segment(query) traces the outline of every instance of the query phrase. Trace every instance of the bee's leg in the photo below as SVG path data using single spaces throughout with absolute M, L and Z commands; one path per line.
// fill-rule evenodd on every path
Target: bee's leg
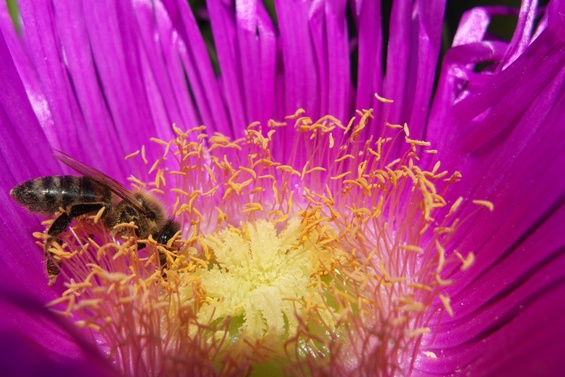
M 167 245 L 168 241 L 172 239 L 180 229 L 179 224 L 173 220 L 169 220 L 162 230 L 160 234 L 157 235 L 156 239 L 158 243 L 163 245 Z M 167 266 L 167 255 L 159 250 L 159 255 L 160 267 L 163 269 Z M 163 270 L 163 276 L 167 275 L 164 270 Z
M 47 232 L 48 236 L 52 238 L 56 237 L 57 236 L 68 228 L 72 220 L 71 216 L 65 212 L 63 212 L 56 218 L 49 228 Z
M 56 279 L 60 273 L 60 267 L 62 263 L 60 260 L 56 262 L 54 258 L 54 254 L 49 250 L 51 246 L 54 242 L 61 242 L 57 239 L 49 237 L 47 240 L 44 247 L 44 256 L 46 260 L 46 269 L 47 275 L 49 279 L 49 284 L 50 286 L 54 284 Z
M 85 203 L 75 204 L 70 207 L 69 214 L 70 217 L 73 218 L 83 215 L 90 214 L 96 214 L 101 208 L 105 207 L 107 212 L 110 206 L 106 203 L 100 202 L 94 202 L 92 203 Z
M 159 260 L 161 268 L 164 269 L 167 265 L 167 255 L 164 253 L 160 251 L 158 252 L 159 256 Z M 166 275 L 165 271 L 163 271 L 163 275 L 165 276 Z
M 77 217 L 88 214 L 94 215 L 98 213 L 101 209 L 105 209 L 104 210 L 100 217 L 101 221 L 108 229 L 112 229 L 114 225 L 116 225 L 114 216 L 111 213 L 111 204 L 104 202 L 94 202 L 92 203 L 86 203 L 76 204 L 71 207 L 69 211 L 70 216 L 74 218 Z
M 57 277 L 60 273 L 60 269 L 61 261 L 55 261 L 53 253 L 49 249 L 54 242 L 61 243 L 56 237 L 68 228 L 73 218 L 90 213 L 96 213 L 103 207 L 107 207 L 107 203 L 83 203 L 71 206 L 69 210 L 60 214 L 50 226 L 47 232 L 48 236 L 49 236 L 44 247 L 44 255 L 46 259 L 46 268 L 49 281 L 49 285 L 53 285 Z
M 47 233 L 51 237 L 55 237 L 67 229 L 72 221 L 72 219 L 82 215 L 89 214 L 94 214 L 98 212 L 102 207 L 108 207 L 107 203 L 87 203 L 75 204 L 70 207 L 67 212 L 64 212 L 57 217 L 50 227 Z

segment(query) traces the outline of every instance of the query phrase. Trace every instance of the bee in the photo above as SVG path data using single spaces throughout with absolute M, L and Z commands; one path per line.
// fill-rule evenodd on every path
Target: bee
M 125 231 L 125 227 L 115 227 L 120 224 L 131 223 L 135 224 L 135 235 L 140 239 L 147 239 L 150 235 L 158 244 L 165 245 L 180 231 L 180 224 L 167 216 L 165 208 L 159 200 L 143 190 L 131 191 L 115 180 L 96 169 L 86 165 L 63 152 L 57 151 L 53 156 L 82 175 L 47 176 L 26 181 L 15 187 L 10 192 L 11 197 L 32 212 L 52 217 L 58 214 L 47 231 L 48 239 L 44 250 L 47 261 L 47 274 L 52 285 L 60 272 L 48 249 L 52 242 L 69 227 L 73 219 L 86 215 L 95 215 L 101 212 L 100 219 L 104 226 L 118 235 Z M 167 257 L 159 251 L 160 264 L 164 267 Z M 144 248 L 145 244 L 140 244 L 138 248 Z

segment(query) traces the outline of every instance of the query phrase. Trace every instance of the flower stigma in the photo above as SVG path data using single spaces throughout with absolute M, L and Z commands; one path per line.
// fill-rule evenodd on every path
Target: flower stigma
M 434 331 L 428 325 L 434 314 L 432 306 L 439 301 L 448 315 L 452 313 L 449 296 L 443 290 L 454 281 L 446 278 L 472 265 L 473 253 L 447 248 L 463 221 L 456 215 L 465 201 L 461 198 L 448 205 L 442 195 L 462 178 L 458 172 L 441 171 L 439 161 L 429 171 L 419 166 L 421 153 L 436 156 L 429 142 L 411 139 L 408 126 L 387 124 L 387 135 L 377 138 L 367 137 L 364 130 L 373 119 L 371 110 L 359 111 L 346 126 L 330 115 L 314 121 L 301 110 L 280 123 L 272 121 L 267 125 L 250 124 L 241 140 L 215 133 L 208 135 L 204 126 L 185 131 L 173 126 L 175 138 L 169 141 L 151 140 L 163 153 L 154 163 L 145 158 L 145 148 L 127 157 L 147 174 L 130 178 L 135 186 L 161 198 L 183 230 L 164 245 L 151 238 L 140 240 L 135 237 L 135 224 L 120 224 L 121 232 L 109 231 L 93 219 L 80 219 L 49 248 L 67 289 L 51 306 L 87 330 L 92 338 L 126 375 L 275 375 L 364 373 L 390 375 L 411 369 L 423 336 Z M 293 147 L 282 158 L 276 146 L 291 138 Z M 475 205 L 489 208 L 490 203 L 478 200 Z M 401 155 L 394 154 L 402 144 Z M 45 234 L 35 235 L 45 241 Z

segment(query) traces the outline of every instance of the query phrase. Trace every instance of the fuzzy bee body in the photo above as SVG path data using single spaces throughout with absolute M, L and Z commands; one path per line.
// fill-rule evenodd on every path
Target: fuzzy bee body
M 160 201 L 148 193 L 142 190 L 130 191 L 118 182 L 99 171 L 80 162 L 59 151 L 55 157 L 83 175 L 79 176 L 66 175 L 62 176 L 49 176 L 33 179 L 22 183 L 11 190 L 10 195 L 31 212 L 52 216 L 60 212 L 48 230 L 47 233 L 51 241 L 68 228 L 73 219 L 86 215 L 94 215 L 103 210 L 100 218 L 104 226 L 119 235 L 125 228 L 116 230 L 116 225 L 130 223 L 135 224 L 135 233 L 138 238 L 147 239 L 150 235 L 159 243 L 165 245 L 171 240 L 180 229 L 179 223 L 168 217 L 164 208 Z M 48 241 L 45 252 L 47 257 L 47 271 L 52 283 L 60 271 L 47 251 L 49 245 Z M 166 257 L 160 253 L 161 266 L 166 263 Z M 140 248 L 145 246 L 140 243 Z

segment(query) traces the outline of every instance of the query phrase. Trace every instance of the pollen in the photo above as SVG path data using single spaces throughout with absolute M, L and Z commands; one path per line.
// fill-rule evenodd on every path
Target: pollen
M 152 234 L 144 239 L 136 238 L 136 223 L 120 224 L 124 232 L 113 231 L 90 219 L 78 219 L 45 253 L 60 268 L 66 291 L 51 306 L 92 333 L 109 357 L 127 375 L 244 375 L 262 372 L 292 375 L 362 374 L 369 364 L 381 368 L 375 374 L 394 375 L 410 368 L 424 336 L 433 336 L 432 318 L 442 311 L 451 316 L 458 306 L 446 290 L 474 261 L 472 250 L 460 250 L 456 243 L 458 230 L 483 210 L 493 210 L 490 202 L 445 196 L 463 178 L 459 172 L 442 171 L 439 161 L 423 164 L 420 155 L 433 160 L 437 154 L 430 142 L 410 138 L 409 125 L 383 124 L 381 137 L 366 136 L 374 120 L 371 110 L 358 111 L 346 124 L 329 115 L 315 120 L 302 109 L 280 121 L 251 124 L 239 140 L 217 133 L 209 135 L 205 126 L 184 130 L 173 125 L 173 140 L 151 139 L 151 149 L 162 154 L 154 161 L 147 160 L 145 147 L 127 156 L 127 163 L 143 175 L 129 177 L 137 186 L 153 193 L 166 204 L 171 217 L 182 230 L 162 244 Z M 289 142 L 283 158 L 277 147 Z M 377 100 L 393 107 L 392 102 L 377 96 Z M 44 249 L 48 240 L 38 237 Z

